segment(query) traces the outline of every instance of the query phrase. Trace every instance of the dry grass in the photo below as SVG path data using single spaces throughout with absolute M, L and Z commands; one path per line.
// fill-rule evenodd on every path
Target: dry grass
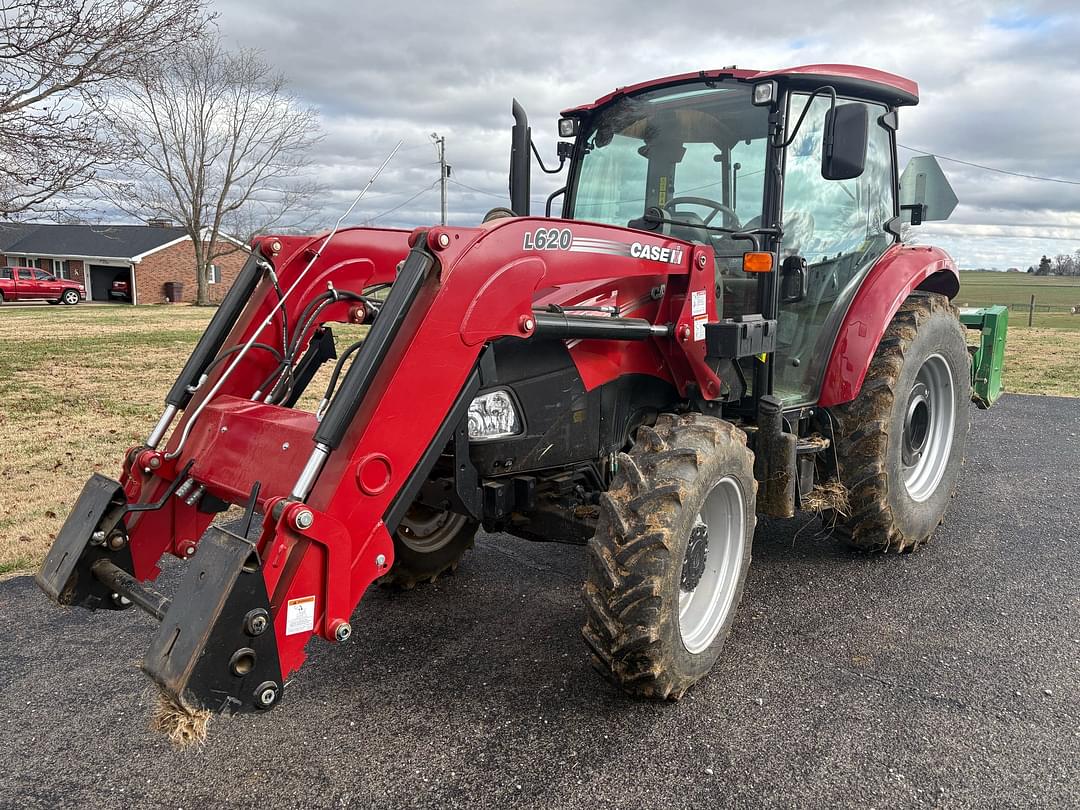
M 205 709 L 193 709 L 178 703 L 160 691 L 149 724 L 152 731 L 163 733 L 176 748 L 182 749 L 205 742 L 212 713 Z
M 802 508 L 807 511 L 818 512 L 833 511 L 846 518 L 850 515 L 849 493 L 846 487 L 839 481 L 827 481 L 816 485 L 810 493 L 803 499 Z
M 142 441 L 160 413 L 165 394 L 211 316 L 213 310 L 189 307 L 79 307 L 0 308 L 0 573 L 32 569 L 41 561 L 91 471 L 117 476 L 124 450 Z M 1080 331 L 1014 327 L 1008 335 L 1005 375 L 1007 391 L 1080 397 Z M 318 401 L 330 369 L 324 368 L 300 403 L 310 411 Z M 363 328 L 334 326 L 341 347 L 362 335 Z
M 149 307 L 136 309 L 85 306 L 70 308 L 0 308 L 0 572 L 34 567 L 44 555 L 91 471 L 117 476 L 124 450 L 144 439 L 162 407 L 164 395 L 210 317 L 213 310 L 188 307 Z
M 1006 390 L 1015 393 L 1080 397 L 1080 331 L 1039 328 L 1018 328 L 1010 326 L 1006 342 L 1004 381 Z

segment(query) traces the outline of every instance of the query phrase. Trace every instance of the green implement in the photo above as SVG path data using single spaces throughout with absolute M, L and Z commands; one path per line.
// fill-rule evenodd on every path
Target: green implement
M 968 346 L 972 357 L 971 373 L 972 381 L 972 399 L 981 409 L 989 408 L 1003 393 L 1002 377 L 1006 336 L 1008 324 L 1008 308 L 1002 304 L 979 308 L 960 308 L 960 320 L 968 329 L 980 331 L 979 344 Z

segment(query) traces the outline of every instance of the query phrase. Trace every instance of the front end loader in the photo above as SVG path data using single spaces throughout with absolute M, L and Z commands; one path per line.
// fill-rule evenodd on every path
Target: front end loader
M 918 101 L 914 82 L 867 68 L 821 65 L 770 72 L 705 71 L 643 83 L 566 112 L 559 125 L 567 180 L 545 217 L 529 215 L 529 130 L 524 111 L 515 103 L 509 210 L 497 208 L 477 227 L 353 228 L 310 237 L 262 236 L 166 397 L 164 412 L 144 443 L 127 451 L 118 481 L 96 474 L 87 483 L 36 579 L 55 602 L 97 610 L 143 609 L 160 622 L 141 666 L 169 698 L 183 706 L 216 711 L 261 711 L 276 706 L 314 635 L 333 645 L 353 640 L 356 604 L 375 580 L 410 588 L 456 568 L 479 529 L 588 546 L 584 636 L 596 669 L 631 694 L 677 699 L 716 662 L 741 598 L 758 513 L 787 518 L 803 507 L 824 512 L 838 533 L 862 550 L 912 550 L 926 541 L 940 521 L 962 462 L 973 373 L 962 325 L 950 301 L 959 288 L 955 264 L 942 250 L 900 243 L 900 217 L 932 215 L 933 195 L 901 205 L 894 151 L 898 108 Z M 979 350 L 976 379 L 1004 339 L 1004 316 L 969 323 L 989 333 Z M 167 596 L 153 587 L 166 554 L 182 561 L 180 584 Z M 337 323 L 367 325 L 362 342 L 336 346 Z M 322 397 L 313 411 L 298 407 L 312 385 Z M 1000 391 L 976 382 L 984 406 Z M 561 193 L 562 216 L 549 213 Z

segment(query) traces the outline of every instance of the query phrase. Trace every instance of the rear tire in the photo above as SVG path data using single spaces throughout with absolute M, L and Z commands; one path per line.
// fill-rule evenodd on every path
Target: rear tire
M 394 534 L 394 560 L 390 571 L 379 580 L 379 584 L 408 590 L 421 583 L 434 583 L 442 573 L 456 571 L 462 557 L 473 545 L 479 524 L 463 515 L 448 511 L 437 511 L 414 503 Z
M 943 295 L 918 292 L 908 297 L 889 325 L 874 356 L 859 395 L 851 402 L 831 410 L 838 419 L 836 448 L 841 481 L 849 491 L 850 517 L 838 520 L 837 529 L 857 548 L 870 551 L 910 551 L 925 543 L 942 520 L 957 483 L 964 456 L 969 423 L 970 367 L 964 328 L 959 322 L 958 313 Z
M 619 454 L 619 469 L 608 491 L 601 496 L 598 526 L 588 546 L 589 571 L 583 591 L 586 613 L 583 635 L 591 651 L 591 663 L 600 673 L 632 695 L 660 699 L 676 699 L 711 670 L 730 631 L 742 593 L 756 521 L 753 455 L 746 447 L 746 435 L 728 422 L 698 414 L 678 416 L 663 414 L 654 427 L 639 427 L 636 444 L 629 454 Z

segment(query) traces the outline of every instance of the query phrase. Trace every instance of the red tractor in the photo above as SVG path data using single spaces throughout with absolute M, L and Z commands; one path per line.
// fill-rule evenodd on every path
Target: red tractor
M 940 198 L 921 175 L 918 201 L 901 206 L 895 146 L 898 108 L 918 102 L 915 82 L 872 69 L 817 65 L 770 72 L 729 69 L 696 72 L 631 86 L 563 114 L 558 155 L 568 169 L 560 218 L 529 216 L 530 135 L 524 113 L 515 102 L 509 209 L 495 209 L 479 226 L 340 230 L 314 238 L 262 236 L 168 395 L 164 412 L 145 443 L 127 452 L 119 482 L 97 474 L 89 480 L 37 577 L 56 602 L 94 609 L 139 606 L 161 622 L 141 666 L 174 701 L 213 710 L 265 710 L 275 705 L 313 635 L 337 645 L 353 638 L 354 611 L 367 586 L 377 580 L 410 587 L 456 567 L 479 529 L 588 546 L 584 636 L 597 669 L 631 694 L 675 699 L 711 670 L 741 598 L 758 513 L 786 518 L 811 505 L 858 549 L 908 551 L 925 542 L 943 518 L 963 460 L 974 371 L 963 326 L 950 302 L 960 286 L 954 262 L 940 249 L 901 243 L 902 215 L 917 223 Z M 181 559 L 186 570 L 171 598 L 148 586 L 166 553 Z M 362 342 L 335 348 L 334 322 L 371 325 Z M 328 377 L 315 413 L 295 407 L 310 383 Z M 244 507 L 244 517 L 227 528 L 211 522 L 232 504 Z

